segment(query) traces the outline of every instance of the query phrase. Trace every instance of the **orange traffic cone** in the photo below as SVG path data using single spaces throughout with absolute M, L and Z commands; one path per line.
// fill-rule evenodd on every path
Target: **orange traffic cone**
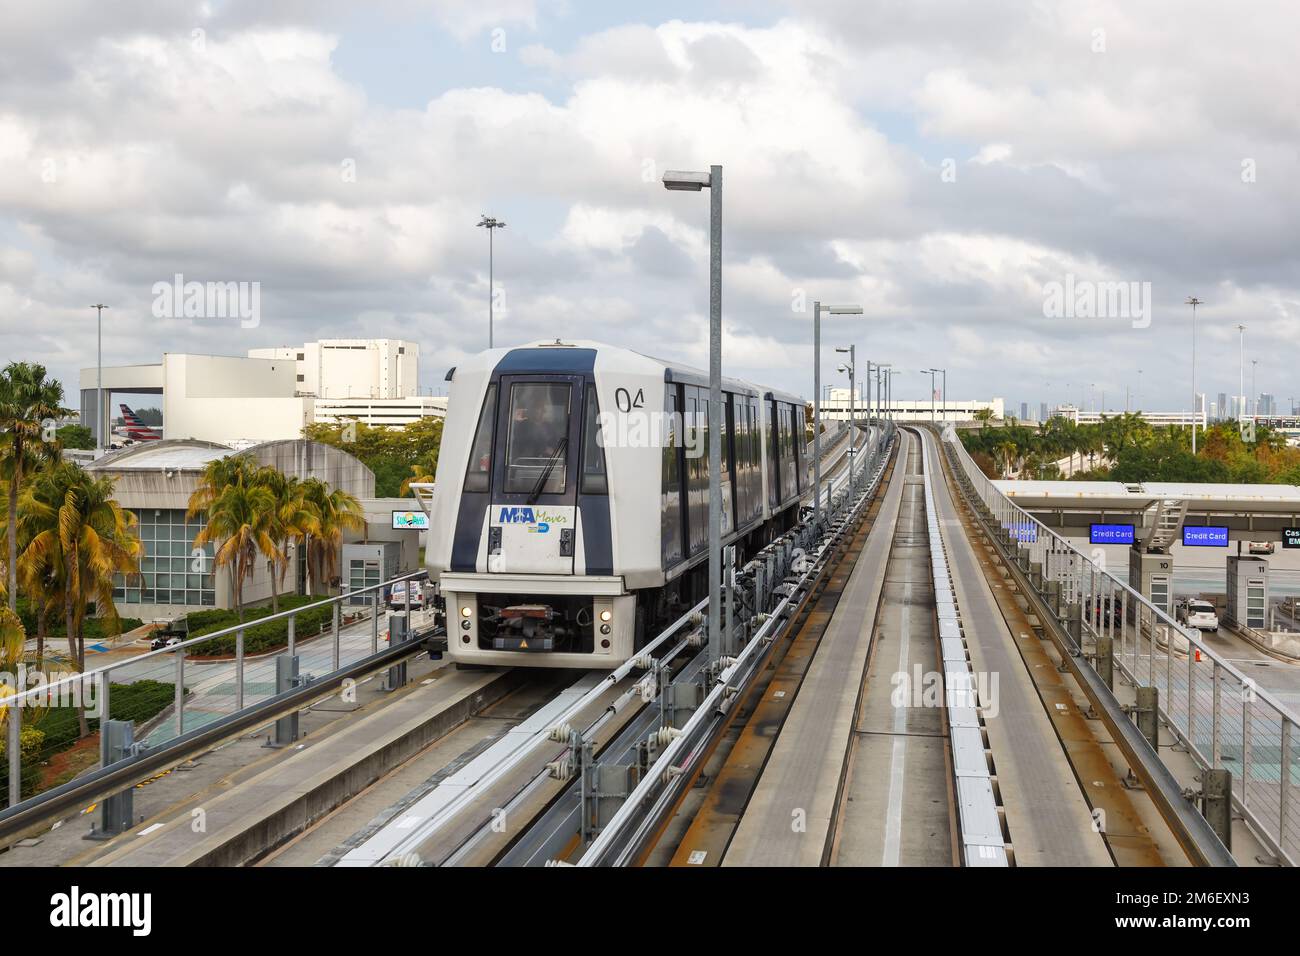
M 1199 648 L 1195 648 L 1195 661 L 1200 663 L 1201 659 L 1201 652 Z

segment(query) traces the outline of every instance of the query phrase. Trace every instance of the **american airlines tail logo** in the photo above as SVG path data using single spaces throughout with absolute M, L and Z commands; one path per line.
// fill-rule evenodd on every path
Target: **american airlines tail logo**
M 127 437 L 137 441 L 158 440 L 162 438 L 161 433 L 145 424 L 134 411 L 124 404 L 119 404 Z

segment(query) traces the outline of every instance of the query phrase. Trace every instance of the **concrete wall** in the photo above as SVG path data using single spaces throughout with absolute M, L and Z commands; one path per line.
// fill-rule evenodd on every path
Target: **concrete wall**
M 297 438 L 310 415 L 310 399 L 295 397 L 296 386 L 294 364 L 279 360 L 167 353 L 164 357 L 165 378 L 164 407 L 165 434 L 170 438 L 191 438 L 231 444 Z

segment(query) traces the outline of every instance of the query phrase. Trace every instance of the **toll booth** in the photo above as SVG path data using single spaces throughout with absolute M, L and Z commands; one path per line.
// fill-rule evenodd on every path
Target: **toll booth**
M 1228 555 L 1227 560 L 1227 599 L 1226 618 L 1231 622 L 1258 630 L 1267 630 L 1269 601 L 1268 562 L 1262 557 L 1242 555 Z
M 394 578 L 399 572 L 401 557 L 401 546 L 399 542 L 386 541 L 367 543 L 344 543 L 342 552 L 343 584 L 348 592 L 355 592 Z M 347 603 L 354 605 L 370 605 L 376 603 L 376 591 L 350 597 Z M 383 596 L 379 594 L 379 602 L 383 602 Z
M 1129 552 L 1129 585 L 1148 599 L 1152 604 L 1166 613 L 1170 613 L 1170 599 L 1172 591 L 1173 573 L 1174 564 L 1171 555 L 1164 553 L 1151 553 L 1136 544 Z

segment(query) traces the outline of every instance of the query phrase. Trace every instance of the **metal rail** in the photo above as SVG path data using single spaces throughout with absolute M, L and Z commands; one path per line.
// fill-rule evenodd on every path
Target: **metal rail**
M 1113 669 L 1135 686 L 1157 687 L 1158 709 L 1167 727 L 1199 767 L 1233 770 L 1232 802 L 1261 842 L 1283 863 L 1293 866 L 1300 851 L 1294 778 L 1297 765 L 1295 721 L 1285 707 L 1168 614 L 1106 569 L 1103 556 L 1093 560 L 1005 496 L 980 470 L 950 427 L 942 437 L 947 456 L 968 497 L 982 507 L 994 541 L 1008 556 L 1011 573 L 1022 581 L 1028 599 L 1062 644 L 1067 663 L 1112 733 L 1191 859 L 1203 865 L 1236 865 L 1222 841 L 1183 793 L 1182 786 L 1114 696 L 1111 680 L 1097 668 Z M 1109 655 L 1098 652 L 1099 645 L 1113 648 Z
M 186 733 L 159 747 L 142 749 L 132 756 L 99 768 L 60 786 L 43 792 L 0 813 L 0 840 L 6 839 L 73 809 L 130 787 L 159 770 L 176 765 L 188 756 L 248 729 L 266 724 L 280 716 L 298 709 L 350 680 L 423 651 L 419 640 L 409 640 L 391 646 L 367 658 L 357 661 L 292 690 L 273 696 Z
M 117 675 L 127 682 L 151 679 L 175 685 L 175 694 L 170 721 L 155 727 L 150 749 L 157 754 L 165 743 L 185 737 L 197 722 L 221 724 L 249 709 L 257 714 L 260 703 L 275 699 L 275 678 L 278 656 L 298 654 L 302 644 L 314 638 L 333 641 L 326 647 L 316 644 L 312 650 L 332 675 L 378 658 L 380 601 L 385 589 L 397 583 L 427 579 L 427 571 L 421 569 L 369 586 L 210 632 L 181 642 L 29 688 L 17 689 L 5 698 L 8 740 L 9 810 L 0 816 L 2 822 L 10 812 L 35 804 L 44 794 L 20 801 L 18 788 L 22 777 L 20 737 L 21 719 L 14 719 L 25 707 L 59 701 L 94 702 L 87 716 L 107 719 L 110 715 L 112 678 Z M 287 645 L 264 655 L 246 654 L 245 635 L 250 629 L 285 620 Z M 233 635 L 236 641 L 232 659 L 205 660 L 189 657 L 186 652 L 199 645 Z M 330 607 L 330 620 L 317 635 L 301 634 L 295 624 L 299 616 Z M 367 615 L 370 627 L 345 636 L 343 632 L 346 603 Z M 405 587 L 404 610 L 407 634 L 411 633 L 411 587 Z M 206 703 L 187 730 L 187 708 L 196 709 L 195 697 Z M 187 668 L 194 691 L 187 698 Z M 352 625 L 363 624 L 360 614 Z
M 623 866 L 633 863 L 677 801 L 684 785 L 709 749 L 709 744 L 726 722 L 729 713 L 760 668 L 779 632 L 785 629 L 792 612 L 830 555 L 823 545 L 815 559 L 795 577 L 774 609 L 764 617 L 760 626 L 736 657 L 722 660 L 723 665 L 704 699 L 678 731 L 578 860 L 577 866 Z M 871 465 L 858 475 L 858 489 L 846 489 L 832 513 L 832 521 L 842 528 L 871 501 L 878 486 L 895 434 L 890 427 L 868 444 Z
M 944 684 L 944 703 L 953 758 L 952 765 L 963 859 L 966 866 L 1007 867 L 1009 863 L 981 722 L 977 687 L 971 667 L 949 569 L 943 535 L 933 494 L 933 480 L 927 448 L 932 436 L 925 430 L 915 429 L 920 441 L 925 505 Z

